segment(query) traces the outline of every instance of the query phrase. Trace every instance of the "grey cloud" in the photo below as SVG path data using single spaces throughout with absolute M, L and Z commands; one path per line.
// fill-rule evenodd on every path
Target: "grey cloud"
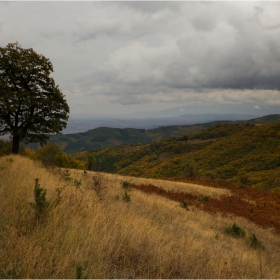
M 124 42 L 129 42 L 133 40 L 138 40 L 144 37 L 146 40 L 150 40 L 152 38 L 147 38 L 148 35 L 154 38 L 165 29 L 167 29 L 170 22 L 166 21 L 166 17 L 170 16 L 169 11 L 158 13 L 155 17 L 154 14 L 148 14 L 135 12 L 130 12 L 128 16 L 127 11 L 120 11 L 117 13 L 111 8 L 103 12 L 108 14 L 106 18 L 101 16 L 94 18 L 86 17 L 86 20 L 81 19 L 77 20 L 76 29 L 71 33 L 76 37 L 78 41 L 82 41 L 95 40 L 99 37 L 105 36 L 109 37 L 111 41 L 115 40 L 121 40 Z
M 112 101 L 112 103 L 119 103 L 123 105 L 140 104 L 146 104 L 151 102 L 151 98 L 143 97 L 143 96 L 127 95 L 129 96 L 124 96 L 115 100 Z
M 198 16 L 196 16 L 192 21 L 192 23 L 196 30 L 200 30 L 202 31 L 209 32 L 216 28 L 217 22 L 213 19 L 205 18 L 200 15 Z
M 126 1 L 124 2 L 117 2 L 117 5 L 129 8 L 130 10 L 134 10 L 143 13 L 154 14 L 162 10 L 169 10 L 173 12 L 179 12 L 181 8 L 181 3 L 179 2 L 159 1 L 148 1 L 144 3 L 140 1 Z
M 276 2 L 169 2 L 162 1 L 144 2 L 129 1 L 125 2 L 94 2 L 13 2 L 9 4 L 0 4 L 0 27 L 2 27 L 0 42 L 1 46 L 17 40 L 25 47 L 33 47 L 35 51 L 42 53 L 52 61 L 55 70 L 54 77 L 69 96 L 86 96 L 95 97 L 124 105 L 137 104 L 179 102 L 206 103 L 214 100 L 221 103 L 232 102 L 253 101 L 254 94 L 259 96 L 259 100 L 265 100 L 265 96 L 259 90 L 280 90 L 280 28 L 280 5 Z M 275 94 L 270 93 L 272 101 L 277 98 Z M 228 89 L 231 95 L 223 92 Z M 16 18 L 15 22 L 9 19 Z

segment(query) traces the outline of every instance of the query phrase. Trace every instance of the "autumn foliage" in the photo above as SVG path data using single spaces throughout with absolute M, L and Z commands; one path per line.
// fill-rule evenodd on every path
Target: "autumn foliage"
M 91 158 L 91 161 L 99 164 L 92 165 L 91 170 L 101 171 L 150 178 L 170 178 L 182 180 L 188 178 L 194 179 L 195 178 L 206 180 L 223 180 L 237 184 L 242 184 L 254 187 L 260 189 L 280 190 L 280 123 L 274 124 L 258 125 L 252 124 L 228 124 L 218 125 L 194 134 L 182 137 L 174 137 L 156 141 L 149 144 L 133 144 L 97 150 L 82 154 L 76 156 L 80 159 L 85 160 L 87 156 Z
M 168 191 L 151 184 L 144 184 L 138 185 L 134 184 L 130 184 L 130 187 L 136 189 L 140 190 L 146 193 L 151 193 L 166 197 L 171 200 L 179 202 L 185 202 L 188 206 L 193 206 L 211 213 L 221 213 L 228 216 L 234 216 L 234 215 L 246 218 L 259 225 L 266 228 L 273 228 L 280 235 L 280 194 L 261 190 L 257 190 L 251 187 L 242 185 L 240 186 L 223 181 L 216 181 L 212 180 L 211 185 L 215 187 L 222 187 L 230 190 L 230 194 L 220 196 L 219 198 L 193 194 L 194 193 L 182 192 Z M 197 183 L 208 183 L 196 180 Z M 193 183 L 194 183 L 194 180 L 188 180 Z

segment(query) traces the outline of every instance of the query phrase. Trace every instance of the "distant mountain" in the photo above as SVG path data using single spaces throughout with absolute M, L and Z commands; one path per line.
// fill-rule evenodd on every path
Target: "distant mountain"
M 62 132 L 65 134 L 83 132 L 96 128 L 100 127 L 123 128 L 149 129 L 156 128 L 162 126 L 186 125 L 203 123 L 221 120 L 225 120 L 229 121 L 236 120 L 247 120 L 255 118 L 260 117 L 255 115 L 235 114 L 185 114 L 174 116 L 175 112 L 174 114 L 170 108 L 168 112 L 162 111 L 158 113 L 157 117 L 150 117 L 148 113 L 146 114 L 140 112 L 138 113 L 142 115 L 141 119 L 137 113 L 128 115 L 119 115 L 114 117 L 110 116 L 106 116 L 98 115 L 89 117 L 84 116 L 85 117 L 73 118 L 72 116 L 68 122 L 68 127 Z M 146 116 L 145 118 L 142 116 Z
M 263 124 L 280 122 L 280 115 L 269 115 L 257 119 L 236 121 L 215 121 L 197 124 L 187 125 L 163 126 L 151 129 L 119 128 L 105 127 L 101 127 L 89 130 L 85 132 L 60 135 L 54 135 L 50 136 L 50 141 L 57 143 L 62 147 L 65 152 L 70 153 L 84 151 L 128 144 L 133 143 L 149 143 L 153 141 L 171 137 L 178 137 L 192 134 L 220 124 L 232 123 L 242 123 Z M 200 118 L 203 120 L 208 118 L 208 116 Z
M 210 104 L 198 105 L 193 104 L 188 105 L 173 107 L 165 109 L 161 109 L 156 106 L 158 105 L 145 107 L 145 111 L 136 111 L 129 113 L 118 113 L 104 114 L 88 113 L 72 114 L 71 112 L 71 117 L 76 118 L 106 119 L 150 119 L 169 118 L 178 117 L 182 115 L 189 114 L 197 115 L 208 114 L 229 114 L 229 112 L 236 114 L 244 115 L 245 114 L 253 116 L 248 118 L 246 117 L 240 119 L 246 119 L 258 117 L 270 114 L 278 114 L 279 110 L 273 109 L 271 107 L 261 106 L 257 106 L 253 107 L 251 103 L 233 104 L 225 104 L 221 105 L 208 103 Z
M 251 119 L 253 120 L 244 121 L 242 122 L 246 122 L 254 124 L 272 124 L 280 122 L 280 115 L 278 114 L 272 114 L 270 115 L 264 116 L 259 118 Z

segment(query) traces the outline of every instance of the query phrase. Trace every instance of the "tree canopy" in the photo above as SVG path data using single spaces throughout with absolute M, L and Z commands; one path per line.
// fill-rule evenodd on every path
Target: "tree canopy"
M 53 66 L 49 59 L 35 52 L 32 48 L 28 49 L 22 48 L 17 41 L 16 43 L 10 43 L 4 48 L 0 47 L 0 135 L 10 134 L 13 142 L 12 149 L 13 153 L 19 153 L 19 143 L 23 141 L 26 143 L 33 142 L 46 143 L 48 139 L 47 133 L 59 134 L 67 125 L 70 110 L 64 96 L 50 75 L 53 71 Z

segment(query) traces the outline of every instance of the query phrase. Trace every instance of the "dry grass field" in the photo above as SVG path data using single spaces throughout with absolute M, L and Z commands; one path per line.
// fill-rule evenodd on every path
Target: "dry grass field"
M 203 211 L 194 205 L 190 205 L 187 210 L 177 202 L 156 194 L 148 193 L 132 188 L 122 189 L 123 182 L 128 181 L 135 184 L 151 184 L 170 191 L 178 191 L 218 198 L 224 194 L 230 195 L 230 190 L 166 181 L 144 179 L 108 174 L 71 170 L 67 173 L 63 170 L 51 172 L 29 159 L 15 155 L 0 158 L 0 278 L 7 278 L 255 278 L 280 278 L 280 237 L 271 229 L 262 227 L 244 218 Z M 34 207 L 34 187 L 36 178 L 39 178 L 39 185 L 46 190 L 46 198 L 49 202 L 43 212 Z M 246 233 L 245 237 L 235 238 L 224 230 L 234 223 L 241 227 Z M 263 246 L 252 246 L 250 238 L 254 234 Z

